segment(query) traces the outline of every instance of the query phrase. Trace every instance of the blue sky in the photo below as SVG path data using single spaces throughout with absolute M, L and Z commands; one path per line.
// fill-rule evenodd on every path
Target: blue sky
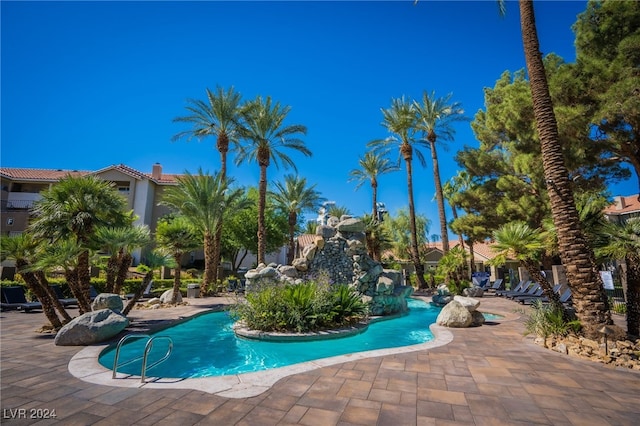
M 500 18 L 495 1 L 421 1 L 415 6 L 412 1 L 356 2 L 1 2 L 1 108 L 2 166 L 94 170 L 121 163 L 148 173 L 155 162 L 161 163 L 165 173 L 196 172 L 199 167 L 211 172 L 220 168 L 214 140 L 171 142 L 172 136 L 185 128 L 171 119 L 184 114 L 187 98 L 204 98 L 206 88 L 233 86 L 247 99 L 268 95 L 292 108 L 287 123 L 307 125 L 309 133 L 303 138 L 314 155 L 310 158 L 291 152 L 299 172 L 325 196 L 358 215 L 370 210 L 371 193 L 367 184 L 354 192 L 355 183 L 347 183 L 349 171 L 357 167 L 368 141 L 389 136 L 381 123 L 381 108 L 387 108 L 394 97 L 420 98 L 424 90 L 443 96 L 451 92 L 471 118 L 484 105 L 483 88 L 492 87 L 503 71 L 525 68 L 517 3 L 507 2 L 507 17 Z M 586 6 L 586 1 L 539 1 L 534 5 L 543 53 L 555 52 L 571 63 L 575 58 L 571 26 Z M 416 210 L 432 220 L 431 233 L 439 233 L 431 167 L 413 165 Z M 447 150 L 438 150 L 443 182 L 460 169 L 452 157 L 465 145 L 478 146 L 468 123 L 456 123 L 456 137 Z M 380 178 L 379 198 L 392 213 L 407 205 L 405 170 Z M 241 185 L 258 185 L 258 165 L 246 164 L 239 167 L 231 166 L 229 172 Z M 611 187 L 612 195 L 634 194 L 634 179 Z M 269 168 L 268 177 L 273 182 L 292 170 Z

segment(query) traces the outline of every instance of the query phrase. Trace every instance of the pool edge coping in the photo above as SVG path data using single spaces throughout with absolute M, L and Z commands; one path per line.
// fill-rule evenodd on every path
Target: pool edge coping
M 434 338 L 427 342 L 415 345 L 360 352 L 319 359 L 277 368 L 262 371 L 223 376 L 215 376 L 203 378 L 190 378 L 182 379 L 146 377 L 146 383 L 140 383 L 140 376 L 134 376 L 118 372 L 117 378 L 112 380 L 112 371 L 99 364 L 98 357 L 109 344 L 90 346 L 81 350 L 71 358 L 67 370 L 75 377 L 83 381 L 100 385 L 117 387 L 159 389 L 187 389 L 198 390 L 228 398 L 243 398 L 257 396 L 269 389 L 282 378 L 324 367 L 363 359 L 430 349 L 448 344 L 453 340 L 453 333 L 444 327 L 433 324 L 429 326 Z

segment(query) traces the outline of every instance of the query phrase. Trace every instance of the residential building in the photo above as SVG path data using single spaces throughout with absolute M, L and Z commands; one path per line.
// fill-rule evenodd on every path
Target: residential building
M 616 196 L 613 203 L 605 209 L 604 214 L 609 221 L 616 223 L 622 223 L 631 218 L 640 217 L 640 205 L 639 194 L 627 196 Z

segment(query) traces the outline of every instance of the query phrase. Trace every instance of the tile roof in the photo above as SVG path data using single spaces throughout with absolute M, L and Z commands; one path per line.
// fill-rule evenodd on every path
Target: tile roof
M 90 171 L 68 170 L 56 169 L 58 170 L 50 169 L 40 169 L 20 168 L 0 167 L 0 176 L 16 180 L 49 181 L 55 182 L 69 175 L 76 176 L 83 176 L 91 173 Z
M 151 173 L 143 173 L 133 168 L 123 164 L 107 166 L 106 167 L 96 171 L 81 170 L 43 169 L 20 168 L 0 167 L 0 176 L 15 180 L 49 182 L 56 182 L 64 178 L 69 175 L 76 176 L 82 176 L 92 174 L 99 174 L 111 170 L 115 170 L 138 179 L 148 179 L 160 184 L 173 184 L 177 182 L 177 178 L 182 175 L 176 174 L 169 174 L 163 173 L 159 179 L 154 179 Z
M 638 194 L 633 195 L 614 197 L 614 202 L 610 205 L 604 210 L 605 215 L 623 215 L 628 214 L 634 212 L 640 211 L 640 201 L 638 201 Z

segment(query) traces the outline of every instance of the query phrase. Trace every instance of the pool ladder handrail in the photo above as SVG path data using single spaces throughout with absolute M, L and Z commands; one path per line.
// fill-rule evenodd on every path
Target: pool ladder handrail
M 117 368 L 137 361 L 142 359 L 141 378 L 141 383 L 145 383 L 146 370 L 150 369 L 164 361 L 171 355 L 173 347 L 173 340 L 168 336 L 154 336 L 152 337 L 146 334 L 128 334 L 121 338 L 116 348 L 116 352 L 114 357 L 114 361 L 112 379 L 116 379 L 117 372 Z M 145 345 L 144 352 L 142 356 L 129 360 L 118 365 L 120 350 L 125 341 L 132 339 L 139 339 L 141 338 L 146 338 L 148 339 Z M 147 366 L 148 355 L 153 346 L 153 342 L 158 339 L 165 339 L 169 341 L 168 349 L 164 356 L 149 366 Z

